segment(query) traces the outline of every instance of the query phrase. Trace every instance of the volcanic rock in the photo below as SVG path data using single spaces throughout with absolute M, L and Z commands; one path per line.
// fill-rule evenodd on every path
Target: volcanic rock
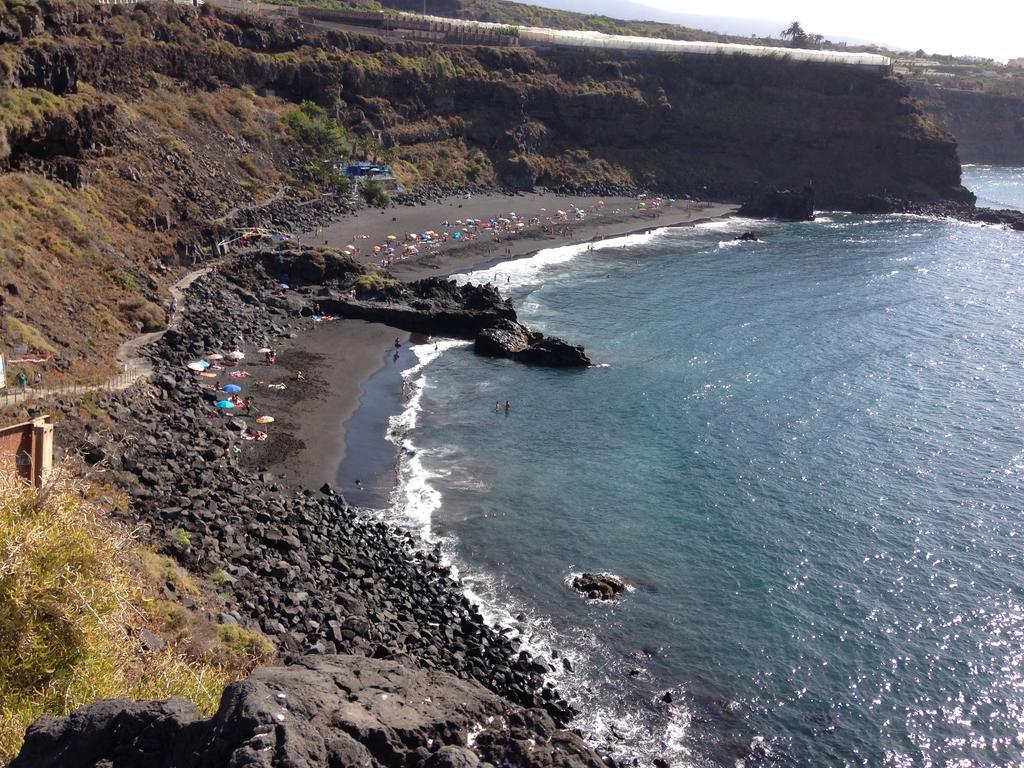
M 810 186 L 806 186 L 801 190 L 775 190 L 755 195 L 752 199 L 741 207 L 738 213 L 741 216 L 756 218 L 771 218 L 788 221 L 810 221 L 814 219 L 814 192 Z
M 587 367 L 592 364 L 581 346 L 574 346 L 557 337 L 546 337 L 517 322 L 510 320 L 502 320 L 483 330 L 476 337 L 474 349 L 477 355 L 495 357 L 505 357 L 529 364 L 556 367 Z
M 609 574 L 599 573 L 583 573 L 573 579 L 572 586 L 592 599 L 610 600 L 625 593 L 625 585 L 622 580 Z
M 152 702 L 102 701 L 77 710 L 62 718 L 42 717 L 29 727 L 21 752 L 10 765 L 15 768 L 90 768 L 102 764 L 131 768 L 192 768 L 237 765 L 319 768 L 326 766 L 395 766 L 424 764 L 425 768 L 475 768 L 483 761 L 496 765 L 513 764 L 527 768 L 601 768 L 603 762 L 577 735 L 559 730 L 543 711 L 518 707 L 477 685 L 438 671 L 422 670 L 393 661 L 352 656 L 305 656 L 289 667 L 257 669 L 248 680 L 234 683 L 224 691 L 218 711 L 212 718 L 203 719 L 194 705 L 180 698 Z M 477 732 L 472 745 L 467 742 L 469 732 Z

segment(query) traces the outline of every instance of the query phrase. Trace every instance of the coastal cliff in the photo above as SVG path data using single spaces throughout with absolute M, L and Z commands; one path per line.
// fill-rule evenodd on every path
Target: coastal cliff
M 959 156 L 963 162 L 1002 165 L 1024 165 L 1024 99 L 991 93 L 941 88 L 915 81 L 912 86 L 912 94 L 920 100 L 926 113 L 934 123 L 957 138 Z
M 339 154 L 387 158 L 416 201 L 445 190 L 547 188 L 603 194 L 647 188 L 673 195 L 744 202 L 767 190 L 813 186 L 817 207 L 874 211 L 878 197 L 901 203 L 969 205 L 973 197 L 961 187 L 955 142 L 926 119 L 900 80 L 848 67 L 743 57 L 632 56 L 613 51 L 430 45 L 346 32 L 305 30 L 297 17 L 280 23 L 207 6 L 198 9 L 174 5 L 104 6 L 63 0 L 4 1 L 0 6 L 0 232 L 2 307 L 13 320 L 0 326 L 0 341 L 53 353 L 62 370 L 80 380 L 110 375 L 117 344 L 134 333 L 159 327 L 166 321 L 163 292 L 173 267 L 207 258 L 215 241 L 235 227 L 265 224 L 294 233 L 351 209 L 349 197 L 329 194 L 333 179 L 323 166 Z M 288 118 L 303 101 L 315 102 L 337 125 L 325 134 L 340 140 L 316 148 L 289 128 Z

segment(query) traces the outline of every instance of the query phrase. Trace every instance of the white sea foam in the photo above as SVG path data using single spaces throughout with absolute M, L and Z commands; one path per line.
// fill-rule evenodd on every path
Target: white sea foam
M 415 532 L 426 545 L 439 547 L 443 560 L 462 585 L 467 598 L 477 605 L 488 624 L 506 629 L 509 637 L 519 640 L 521 648 L 541 659 L 567 659 L 575 671 L 569 676 L 560 661 L 553 663 L 554 671 L 547 675 L 582 713 L 574 722 L 594 744 L 618 745 L 612 750 L 618 759 L 633 758 L 648 764 L 658 755 L 671 756 L 673 763 L 689 762 L 690 753 L 684 742 L 690 722 L 689 708 L 677 705 L 666 711 L 667 720 L 653 732 L 649 714 L 633 711 L 628 703 L 605 700 L 597 681 L 614 688 L 625 675 L 625 669 L 609 669 L 609 657 L 603 656 L 593 636 L 581 628 L 561 631 L 552 626 L 549 617 L 538 615 L 533 607 L 511 597 L 500 581 L 485 573 L 460 567 L 453 541 L 438 536 L 432 529 L 433 516 L 441 507 L 444 498 L 437 486 L 449 475 L 437 466 L 442 455 L 421 450 L 412 440 L 423 409 L 423 395 L 432 385 L 427 367 L 446 352 L 470 345 L 466 341 L 440 341 L 412 346 L 418 362 L 402 373 L 407 400 L 404 411 L 389 420 L 388 439 L 399 448 L 398 482 L 389 511 L 381 511 L 388 521 Z M 543 250 L 532 258 L 504 263 L 460 277 L 460 281 L 481 282 L 503 280 L 501 287 L 526 287 L 542 282 L 544 269 L 570 260 L 589 249 L 585 244 Z M 695 231 L 662 229 L 639 235 L 632 235 L 594 243 L 594 250 L 645 244 L 669 231 Z M 706 223 L 698 227 L 727 230 L 750 222 L 738 220 Z
M 418 363 L 402 372 L 407 399 L 405 409 L 400 413 L 390 418 L 387 439 L 398 447 L 400 453 L 399 470 L 399 482 L 392 502 L 393 508 L 401 520 L 418 531 L 425 541 L 432 541 L 431 522 L 433 514 L 441 505 L 441 494 L 430 482 L 439 476 L 425 469 L 421 453 L 412 442 L 410 433 L 416 426 L 422 407 L 422 398 L 426 383 L 424 368 L 450 349 L 468 346 L 471 342 L 456 340 L 443 340 L 433 343 L 416 345 L 412 348 Z
M 493 283 L 502 291 L 532 286 L 543 282 L 543 273 L 553 266 L 566 263 L 585 253 L 615 248 L 632 247 L 648 243 L 668 232 L 669 228 L 661 228 L 642 233 L 617 237 L 591 243 L 580 243 L 555 247 L 542 250 L 529 258 L 503 261 L 488 268 L 452 276 L 458 284 L 470 283 L 479 284 Z

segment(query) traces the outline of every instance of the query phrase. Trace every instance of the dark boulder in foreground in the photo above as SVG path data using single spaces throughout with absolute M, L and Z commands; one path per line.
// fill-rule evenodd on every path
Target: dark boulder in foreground
M 191 703 L 177 697 L 161 702 L 102 701 L 82 708 L 63 718 L 41 717 L 28 729 L 23 749 L 10 768 L 92 768 L 99 764 L 130 768 L 193 768 L 221 766 L 289 766 L 293 768 L 325 768 L 329 766 L 428 766 L 432 768 L 474 768 L 481 763 L 539 768 L 605 768 L 599 757 L 574 734 L 558 730 L 544 710 L 519 708 L 478 685 L 441 672 L 423 670 L 391 661 L 352 656 L 306 656 L 290 667 L 257 669 L 248 680 L 232 684 L 224 692 L 217 714 L 205 720 Z
M 626 587 L 623 581 L 612 575 L 600 573 L 583 573 L 573 579 L 572 584 L 574 588 L 583 593 L 590 599 L 610 600 L 624 594 Z
M 738 215 L 746 217 L 759 218 L 771 218 L 788 221 L 810 221 L 814 219 L 814 193 L 812 187 L 808 186 L 800 190 L 775 190 L 758 194 L 740 208 Z
M 547 337 L 515 321 L 504 319 L 481 331 L 477 336 L 475 342 L 475 353 L 483 356 L 508 358 L 529 364 L 556 367 L 589 367 L 591 363 L 582 346 L 572 345 L 557 337 Z

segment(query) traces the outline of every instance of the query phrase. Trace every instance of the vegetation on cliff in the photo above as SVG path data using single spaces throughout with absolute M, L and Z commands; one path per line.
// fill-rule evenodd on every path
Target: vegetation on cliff
M 177 601 L 164 598 L 169 586 L 189 600 L 203 600 L 196 582 L 171 560 L 142 548 L 110 520 L 109 509 L 124 502 L 123 497 L 99 485 L 88 485 L 64 477 L 42 491 L 5 481 L 0 489 L 0 762 L 5 764 L 17 753 L 26 727 L 40 715 L 64 715 L 77 707 L 101 698 L 165 698 L 178 694 L 196 703 L 206 714 L 214 712 L 224 685 L 247 674 L 255 665 L 273 658 L 274 648 L 265 637 L 240 628 L 212 625 Z M 170 641 L 162 648 L 157 635 Z
M 788 61 L 766 62 L 739 57 L 635 57 L 613 51 L 509 49 L 419 44 L 341 32 L 305 33 L 297 19 L 279 23 L 210 7 L 77 5 L 63 0 L 0 0 L 0 147 L 0 297 L 4 313 L 18 322 L 0 325 L 0 344 L 23 344 L 54 350 L 59 370 L 80 380 L 108 375 L 118 342 L 141 330 L 160 326 L 172 269 L 208 257 L 213 240 L 237 224 L 239 211 L 262 211 L 283 227 L 292 227 L 298 203 L 345 189 L 333 162 L 345 158 L 389 161 L 408 188 L 487 186 L 592 189 L 655 187 L 665 192 L 743 200 L 756 188 L 814 183 L 820 204 L 853 207 L 867 194 L 925 200 L 961 196 L 953 140 L 929 126 L 898 81 L 868 72 Z

